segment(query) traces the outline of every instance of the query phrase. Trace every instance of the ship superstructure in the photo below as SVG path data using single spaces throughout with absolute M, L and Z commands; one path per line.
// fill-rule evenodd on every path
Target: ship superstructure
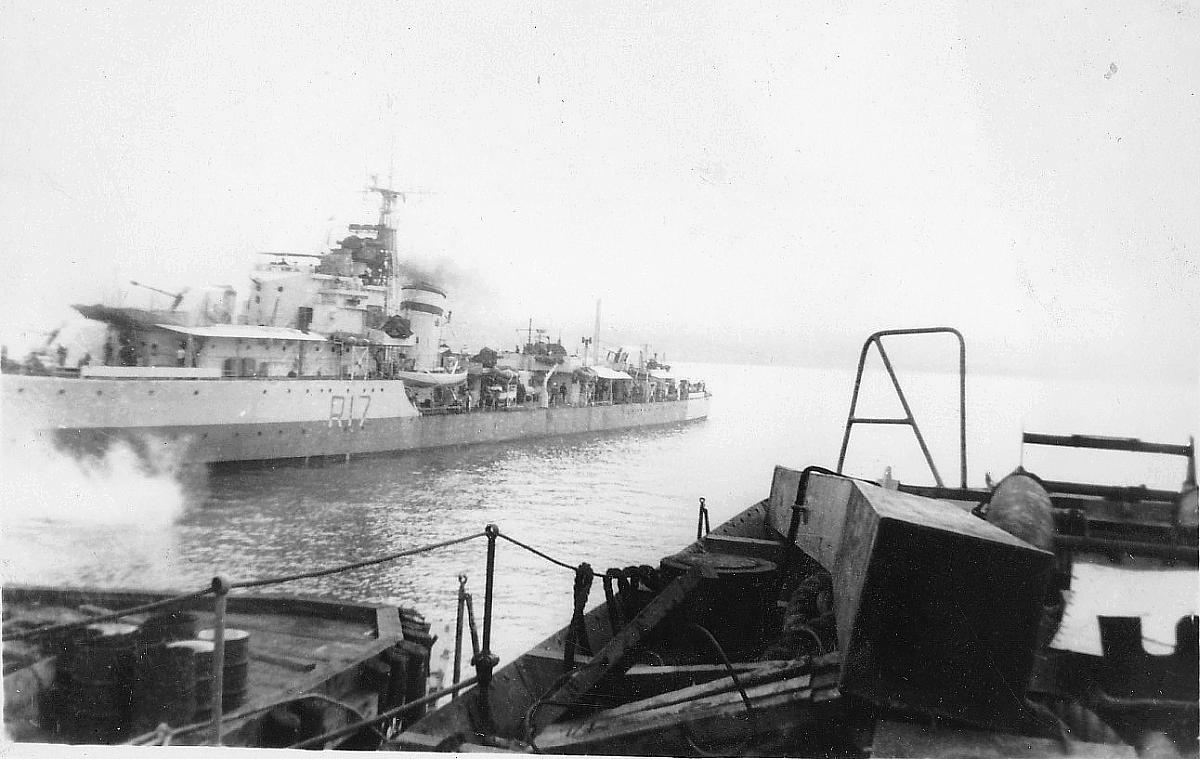
M 680 422 L 707 416 L 708 393 L 662 375 L 652 391 L 632 375 L 604 365 L 584 366 L 560 347 L 551 356 L 531 345 L 521 368 L 474 363 L 447 350 L 441 332 L 449 316 L 446 291 L 434 283 L 402 276 L 390 217 L 401 192 L 372 186 L 382 201 L 377 224 L 351 224 L 350 234 L 325 254 L 270 253 L 253 271 L 242 307 L 232 286 L 205 287 L 176 295 L 169 309 L 156 310 L 96 305 L 74 306 L 83 316 L 106 325 L 102 349 L 71 366 L 49 366 L 33 357 L 24 366 L 6 361 L 3 388 L 6 445 L 17 443 L 30 431 L 51 431 L 60 444 L 87 450 L 103 449 L 116 440 L 183 445 L 186 459 L 210 463 L 333 457 Z

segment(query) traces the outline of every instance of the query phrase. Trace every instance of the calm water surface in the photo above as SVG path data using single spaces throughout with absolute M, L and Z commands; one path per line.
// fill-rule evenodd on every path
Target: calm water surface
M 715 525 L 768 493 L 774 464 L 835 466 L 854 373 L 810 368 L 717 365 L 693 367 L 692 376 L 705 376 L 714 396 L 709 420 L 675 427 L 368 458 L 323 468 L 277 468 L 186 478 L 141 472 L 131 461 L 112 460 L 106 468 L 85 471 L 44 451 L 30 462 L 10 462 L 0 568 L 5 581 L 191 590 L 204 585 L 215 573 L 237 580 L 287 574 L 378 556 L 481 531 L 488 523 L 570 565 L 587 560 L 597 569 L 655 562 L 694 539 L 698 497 L 706 498 Z M 1154 385 L 976 376 L 968 386 L 969 481 L 981 485 L 985 470 L 1001 476 L 1020 463 L 1020 431 L 1109 434 L 1180 443 L 1196 431 L 1197 404 L 1195 383 Z M 444 641 L 451 641 L 458 573 L 466 573 L 482 613 L 485 541 L 476 541 L 358 571 L 280 586 L 285 591 L 407 604 L 422 610 Z M 505 661 L 562 625 L 571 611 L 572 574 L 501 540 L 498 548 L 494 647 Z M 958 481 L 956 378 L 934 373 L 909 373 L 910 400 L 947 482 Z M 932 482 L 909 432 L 879 427 L 854 432 L 847 472 L 877 477 L 887 465 L 904 482 Z M 1177 487 L 1183 475 L 1182 464 L 1142 462 L 1127 474 L 1108 459 L 1077 461 L 1036 458 L 1031 448 L 1025 466 L 1060 479 L 1076 477 Z M 900 410 L 878 375 L 864 386 L 861 414 L 892 414 Z

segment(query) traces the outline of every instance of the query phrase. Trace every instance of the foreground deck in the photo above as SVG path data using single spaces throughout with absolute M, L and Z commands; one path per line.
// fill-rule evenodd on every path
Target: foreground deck
M 224 745 L 269 745 L 273 707 L 288 708 L 303 697 L 344 705 L 319 716 L 307 715 L 323 728 L 374 714 L 380 706 L 398 698 L 396 674 L 397 650 L 407 652 L 406 664 L 424 656 L 424 668 L 415 667 L 413 682 L 428 672 L 429 625 L 412 610 L 314 598 L 229 595 L 225 628 L 249 632 L 244 700 L 225 714 Z M 95 742 L 56 715 L 47 697 L 64 683 L 60 648 L 45 641 L 4 641 L 5 728 L 13 740 L 44 742 Z M 169 597 L 168 593 L 27 587 L 7 587 L 3 589 L 5 637 L 36 627 L 82 621 L 113 610 L 132 608 Z M 213 626 L 212 600 L 197 599 L 190 609 L 196 632 Z M 201 743 L 208 738 L 207 724 L 172 735 L 174 743 Z M 137 739 L 135 726 L 126 724 L 112 731 L 111 743 Z M 291 734 L 275 736 L 274 743 L 289 744 L 304 728 L 288 717 Z M 120 620 L 134 624 L 145 623 L 146 615 L 134 615 Z

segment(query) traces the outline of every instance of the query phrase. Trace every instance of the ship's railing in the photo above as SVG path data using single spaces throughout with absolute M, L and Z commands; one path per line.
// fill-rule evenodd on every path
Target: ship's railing
M 446 548 L 481 538 L 487 539 L 484 609 L 481 641 L 477 633 L 469 593 L 464 600 L 470 610 L 473 655 L 471 662 L 477 672 L 472 678 L 460 681 L 462 613 L 465 577 L 460 578 L 459 650 L 456 656 L 454 681 L 450 686 L 369 718 L 291 746 L 296 749 L 317 746 L 411 713 L 444 697 L 476 684 L 486 689 L 499 658 L 491 651 L 496 545 L 502 539 L 576 574 L 576 615 L 580 617 L 594 575 L 588 563 L 573 567 L 503 532 L 494 524 L 488 524 L 483 531 L 373 558 L 286 575 L 232 582 L 218 576 L 206 587 L 146 604 L 80 620 L 4 634 L 4 641 L 39 639 L 63 639 L 67 634 L 89 625 L 152 612 L 165 612 L 195 608 L 196 602 L 208 596 L 213 598 L 213 672 L 224 672 L 225 659 L 226 603 L 232 591 L 254 589 L 355 571 Z M 216 675 L 211 688 L 212 721 L 173 727 L 160 726 L 158 730 L 134 738 L 130 743 L 141 744 L 155 743 L 169 744 L 173 737 L 209 728 L 211 732 L 210 743 L 221 746 L 225 723 L 233 719 L 241 719 L 275 708 L 278 704 L 223 713 L 223 679 Z

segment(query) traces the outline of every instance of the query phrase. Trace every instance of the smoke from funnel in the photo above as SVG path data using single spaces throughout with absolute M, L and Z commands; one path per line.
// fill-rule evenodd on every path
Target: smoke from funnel
M 449 293 L 472 289 L 475 278 L 472 274 L 463 270 L 453 259 L 441 258 L 434 260 L 407 260 L 399 265 L 399 276 L 405 283 L 423 283 L 432 285 Z

